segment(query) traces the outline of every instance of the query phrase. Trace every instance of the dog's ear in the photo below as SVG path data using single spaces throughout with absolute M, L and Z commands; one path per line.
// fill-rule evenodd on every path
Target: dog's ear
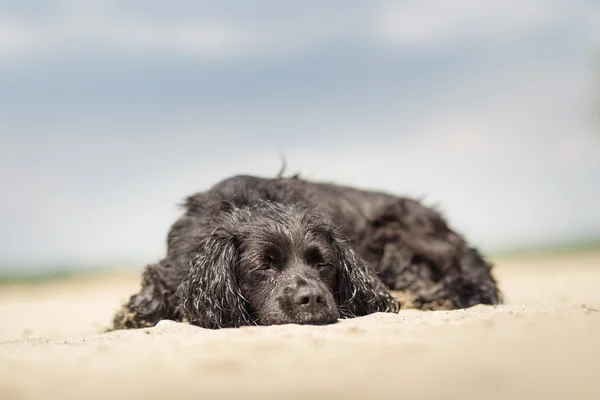
M 365 263 L 345 237 L 339 232 L 335 232 L 333 236 L 333 246 L 340 262 L 336 292 L 336 298 L 340 312 L 343 317 L 352 317 L 365 315 L 377 312 L 398 312 L 401 304 L 389 293 L 388 289 L 372 270 Z
M 239 289 L 238 278 L 238 247 L 234 236 L 221 227 L 203 241 L 198 254 L 191 263 L 189 272 L 182 282 L 178 289 L 178 295 L 180 299 L 180 308 L 184 317 L 192 324 L 211 329 L 230 327 L 235 327 L 252 324 L 252 319 L 247 310 L 246 303 Z

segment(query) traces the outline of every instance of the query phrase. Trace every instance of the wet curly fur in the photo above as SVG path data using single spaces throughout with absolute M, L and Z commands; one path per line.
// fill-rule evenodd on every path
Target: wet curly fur
M 114 328 L 136 328 L 152 326 L 162 319 L 185 321 L 206 328 L 219 328 L 258 324 L 295 323 L 330 323 L 340 317 L 347 318 L 378 312 L 397 312 L 400 307 L 397 297 L 404 299 L 408 306 L 426 310 L 463 308 L 478 304 L 497 304 L 503 300 L 491 272 L 492 266 L 456 232 L 452 230 L 438 212 L 421 204 L 417 200 L 327 183 L 317 183 L 298 178 L 237 176 L 222 181 L 206 191 L 187 197 L 184 214 L 172 227 L 168 235 L 166 257 L 159 262 L 148 266 L 143 273 L 141 292 L 134 295 L 114 317 Z M 316 295 L 319 311 L 303 312 L 297 294 L 308 286 Z

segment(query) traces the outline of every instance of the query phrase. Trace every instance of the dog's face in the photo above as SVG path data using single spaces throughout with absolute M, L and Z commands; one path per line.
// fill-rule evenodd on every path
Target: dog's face
M 239 281 L 241 293 L 248 302 L 248 309 L 262 325 L 290 323 L 309 324 L 325 324 L 335 322 L 339 316 L 338 308 L 334 296 L 335 286 L 337 281 L 340 261 L 333 247 L 332 235 L 327 226 L 315 216 L 308 213 L 289 220 L 283 223 L 267 218 L 256 221 L 240 234 Z
M 217 228 L 202 244 L 188 274 L 179 288 L 182 313 L 190 322 L 203 327 L 216 328 L 256 324 L 266 325 L 292 323 L 305 324 L 326 324 L 335 322 L 338 318 L 364 315 L 378 311 L 397 310 L 399 306 L 376 275 L 368 269 L 349 243 L 327 217 L 312 209 L 261 202 L 251 207 L 239 208 L 225 212 L 221 221 L 215 221 Z

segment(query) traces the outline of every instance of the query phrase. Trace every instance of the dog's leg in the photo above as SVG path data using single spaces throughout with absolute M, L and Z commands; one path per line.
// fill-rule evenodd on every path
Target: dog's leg
M 361 246 L 361 253 L 377 272 L 384 283 L 392 290 L 400 291 L 403 296 L 410 298 L 404 302 L 420 309 L 450 309 L 465 308 L 477 304 L 496 304 L 503 301 L 491 272 L 491 267 L 475 249 L 469 248 L 464 238 L 449 227 L 446 220 L 432 208 L 426 207 L 414 200 L 401 199 L 382 206 L 368 225 Z
M 400 291 L 399 295 L 405 299 L 406 306 L 426 310 L 447 310 L 465 308 L 478 304 L 498 304 L 502 302 L 502 296 L 491 273 L 491 265 L 484 260 L 475 249 L 469 249 L 463 256 L 447 265 L 439 265 L 429 259 L 424 255 L 414 255 L 407 260 L 395 246 L 388 246 L 383 259 L 384 264 L 379 266 L 382 272 L 382 280 L 394 291 Z
M 172 304 L 173 290 L 169 289 L 172 286 L 165 283 L 165 266 L 159 263 L 147 266 L 142 276 L 142 287 L 140 293 L 131 296 L 129 300 L 115 315 L 113 322 L 114 329 L 140 328 L 151 327 L 162 319 L 180 320 L 178 313 Z
M 467 248 L 465 253 L 461 257 L 456 267 L 449 270 L 441 279 L 441 290 L 423 294 L 418 300 L 426 304 L 437 298 L 447 298 L 451 303 L 453 308 L 466 308 L 478 304 L 482 304 L 493 305 L 503 303 L 502 295 L 498 288 L 497 284 L 491 273 L 492 265 L 485 260 L 475 248 Z

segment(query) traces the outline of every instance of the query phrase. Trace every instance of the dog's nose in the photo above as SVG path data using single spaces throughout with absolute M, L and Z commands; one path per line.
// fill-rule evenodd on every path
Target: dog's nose
M 325 293 L 319 288 L 315 286 L 306 286 L 299 289 L 295 296 L 295 302 L 298 307 L 307 312 L 314 312 L 322 308 L 325 304 Z

